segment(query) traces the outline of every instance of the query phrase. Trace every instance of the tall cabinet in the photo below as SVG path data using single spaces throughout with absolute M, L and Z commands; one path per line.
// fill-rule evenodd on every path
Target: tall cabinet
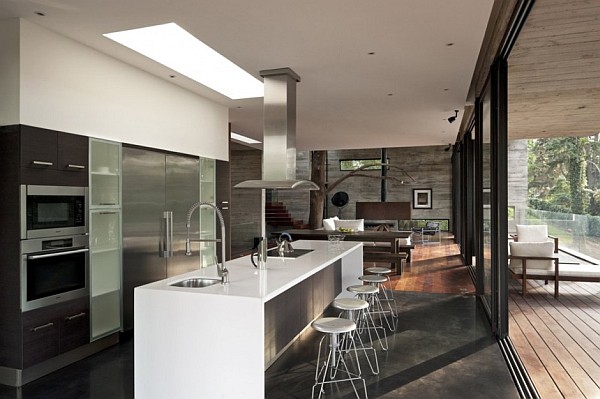
M 121 144 L 113 142 L 91 138 L 89 148 L 90 166 L 89 195 L 90 229 L 90 273 L 91 339 L 95 340 L 120 330 L 122 326 L 121 304 L 122 294 L 122 240 L 121 225 L 122 221 L 121 194 Z

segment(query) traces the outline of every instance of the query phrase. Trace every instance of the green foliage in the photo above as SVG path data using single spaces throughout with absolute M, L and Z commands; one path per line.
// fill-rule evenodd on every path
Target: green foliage
M 600 143 L 597 136 L 589 137 L 567 137 L 535 139 L 528 142 L 529 156 L 528 160 L 529 190 L 530 205 L 536 209 L 553 210 L 563 209 L 571 213 L 600 215 L 600 195 L 595 195 L 600 189 L 600 169 L 597 165 L 600 161 Z

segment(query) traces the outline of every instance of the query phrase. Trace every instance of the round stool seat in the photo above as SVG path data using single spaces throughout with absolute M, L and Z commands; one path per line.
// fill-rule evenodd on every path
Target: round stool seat
M 360 299 L 354 298 L 342 298 L 338 299 L 334 299 L 333 306 L 338 309 L 347 311 L 360 310 L 368 308 L 369 304 L 365 301 Z
M 391 273 L 391 269 L 390 268 L 382 267 L 370 267 L 372 268 L 367 268 L 366 271 L 375 274 L 387 274 Z
M 360 294 L 375 294 L 379 292 L 379 288 L 377 286 L 371 285 L 354 285 L 347 287 L 347 291 L 355 293 Z
M 362 275 L 364 276 L 359 276 L 359 279 L 365 282 L 372 283 L 381 283 L 389 281 L 386 277 L 378 275 Z
M 326 317 L 316 320 L 312 323 L 312 327 L 316 330 L 320 332 L 327 333 L 344 333 L 352 331 L 356 329 L 356 325 L 355 322 L 344 318 L 330 317 Z

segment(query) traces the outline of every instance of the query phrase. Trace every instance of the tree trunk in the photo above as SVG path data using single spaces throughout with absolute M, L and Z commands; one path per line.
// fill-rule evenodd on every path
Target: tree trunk
M 309 224 L 311 229 L 321 228 L 324 208 L 325 190 L 325 167 L 326 151 L 311 151 L 311 180 L 320 187 L 320 189 L 310 191 L 310 203 Z

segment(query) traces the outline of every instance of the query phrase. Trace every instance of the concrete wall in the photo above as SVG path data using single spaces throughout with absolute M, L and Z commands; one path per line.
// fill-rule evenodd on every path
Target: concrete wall
M 451 151 L 444 151 L 445 146 L 429 146 L 427 147 L 404 147 L 388 149 L 389 164 L 393 167 L 388 171 L 388 175 L 404 181 L 404 183 L 388 179 L 386 201 L 412 202 L 413 189 L 432 189 L 432 209 L 412 209 L 412 219 L 451 219 L 451 194 L 452 178 Z M 363 173 L 373 175 L 373 178 L 359 177 L 352 177 L 343 182 L 333 190 L 332 195 L 338 191 L 348 192 L 350 199 L 349 205 L 342 210 L 341 218 L 356 218 L 356 202 L 363 201 L 379 202 L 381 197 L 381 188 L 380 171 L 367 171 Z M 381 158 L 381 149 L 368 149 L 366 150 L 352 150 L 328 151 L 328 181 L 332 182 L 347 173 L 339 171 L 339 159 L 360 159 Z M 330 216 L 336 215 L 338 211 L 328 198 L 328 211 Z M 413 178 L 415 182 L 397 168 L 401 168 Z
M 232 253 L 234 257 L 245 250 L 250 249 L 253 243 L 252 238 L 261 236 L 261 190 L 237 189 L 232 187 L 238 183 L 247 180 L 252 180 L 261 179 L 261 174 L 262 152 L 259 150 L 235 150 L 231 152 L 230 167 L 232 190 L 231 188 L 230 221 L 231 241 Z
M 515 208 L 515 218 L 508 221 L 508 228 L 509 232 L 516 232 L 515 225 L 519 223 L 524 222 L 526 209 L 528 205 L 528 151 L 527 144 L 528 140 L 509 140 L 508 145 L 508 205 Z
M 25 20 L 18 19 L 0 21 L 0 49 L 2 53 L 0 64 L 0 86 L 3 96 L 0 108 L 0 125 L 24 124 L 190 154 L 215 159 L 228 160 L 228 109 L 207 99 L 44 28 Z
M 387 201 L 401 201 L 412 202 L 413 189 L 432 188 L 432 209 L 412 209 L 412 219 L 451 219 L 451 188 L 452 184 L 451 157 L 451 152 L 444 151 L 445 146 L 432 146 L 430 147 L 414 147 L 392 148 L 388 149 L 388 156 L 391 165 L 402 168 L 417 181 L 413 182 L 406 174 L 394 168 L 388 174 L 404 181 L 404 184 L 388 179 L 387 190 Z M 330 203 L 332 194 L 338 191 L 344 191 L 349 194 L 350 200 L 349 205 L 341 210 L 341 218 L 352 219 L 356 217 L 356 202 L 361 201 L 379 202 L 381 181 L 378 177 L 381 171 L 364 171 L 374 178 L 358 177 L 353 177 L 346 180 L 334 189 L 327 199 L 327 211 L 330 216 L 338 215 L 338 209 Z M 349 172 L 339 171 L 339 159 L 381 159 L 381 149 L 360 149 L 358 150 L 348 150 L 328 151 L 327 181 L 332 183 Z M 290 192 L 280 191 L 274 195 L 277 200 L 284 203 L 294 218 L 307 222 L 309 211 L 309 192 Z M 298 178 L 310 178 L 309 152 L 298 152 L 297 174 Z

